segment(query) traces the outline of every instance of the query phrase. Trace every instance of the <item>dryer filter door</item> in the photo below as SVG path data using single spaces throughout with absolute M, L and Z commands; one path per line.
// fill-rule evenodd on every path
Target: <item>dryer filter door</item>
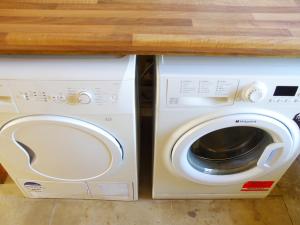
M 171 158 L 174 170 L 186 178 L 199 183 L 211 185 L 212 184 L 218 184 L 222 185 L 241 182 L 245 180 L 253 179 L 269 172 L 277 169 L 284 165 L 294 156 L 295 149 L 292 136 L 289 129 L 283 123 L 273 118 L 267 116 L 256 114 L 238 114 L 221 117 L 198 124 L 188 130 L 181 136 L 176 141 L 171 152 Z
M 28 168 L 41 176 L 55 179 L 72 181 L 90 179 L 101 176 L 116 169 L 122 160 L 123 154 L 122 148 L 118 141 L 110 134 L 104 130 L 92 124 L 76 119 L 67 117 L 42 115 L 40 116 L 30 116 L 16 119 L 9 122 L 1 128 L 0 135 L 10 140 L 15 146 L 14 150 L 5 150 L 8 155 L 12 154 L 13 152 L 23 159 L 22 162 L 26 162 Z M 5 153 L 2 156 L 5 162 Z

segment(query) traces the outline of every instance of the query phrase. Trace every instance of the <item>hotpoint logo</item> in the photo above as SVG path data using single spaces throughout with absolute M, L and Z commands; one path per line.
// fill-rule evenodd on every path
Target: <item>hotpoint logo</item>
M 256 120 L 237 120 L 234 122 L 239 123 L 256 123 Z

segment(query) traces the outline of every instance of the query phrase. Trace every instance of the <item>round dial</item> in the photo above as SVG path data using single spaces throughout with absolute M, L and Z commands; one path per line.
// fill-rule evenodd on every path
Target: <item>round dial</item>
M 81 92 L 77 94 L 71 94 L 67 96 L 66 101 L 68 104 L 72 105 L 83 104 L 87 104 L 91 103 L 92 99 L 92 95 L 90 93 L 83 91 L 85 92 Z
M 88 104 L 92 101 L 92 97 L 90 93 L 86 92 L 80 92 L 78 96 L 78 99 L 79 103 L 84 104 Z
M 267 92 L 267 88 L 264 83 L 260 82 L 255 82 L 247 88 L 245 90 L 243 94 L 243 99 L 247 101 L 253 102 L 254 103 L 262 101 L 265 97 Z

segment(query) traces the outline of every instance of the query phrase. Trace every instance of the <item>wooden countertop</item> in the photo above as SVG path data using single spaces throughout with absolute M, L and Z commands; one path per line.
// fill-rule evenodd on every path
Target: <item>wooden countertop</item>
M 84 54 L 88 53 L 139 54 L 232 54 L 300 56 L 300 0 L 126 0 L 0 0 L 0 53 L 45 53 L 58 54 L 79 53 Z

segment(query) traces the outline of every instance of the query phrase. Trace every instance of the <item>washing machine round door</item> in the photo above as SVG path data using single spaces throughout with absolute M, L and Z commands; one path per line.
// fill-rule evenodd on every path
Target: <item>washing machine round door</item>
M 78 119 L 60 116 L 55 116 L 41 115 L 39 116 L 29 116 L 16 119 L 10 121 L 3 126 L 0 131 L 0 135 L 11 140 L 19 151 L 15 151 L 22 160 L 25 157 L 29 168 L 41 176 L 61 180 L 74 181 L 92 179 L 114 171 L 122 161 L 123 155 L 122 147 L 115 137 L 106 131 L 95 125 Z
M 204 122 L 193 127 L 183 134 L 175 143 L 171 152 L 171 160 L 173 167 L 177 173 L 186 178 L 195 182 L 210 185 L 221 185 L 237 183 L 256 178 L 276 169 L 283 165 L 294 156 L 295 149 L 291 132 L 285 125 L 276 119 L 267 116 L 256 114 L 237 114 L 233 115 L 225 116 Z

